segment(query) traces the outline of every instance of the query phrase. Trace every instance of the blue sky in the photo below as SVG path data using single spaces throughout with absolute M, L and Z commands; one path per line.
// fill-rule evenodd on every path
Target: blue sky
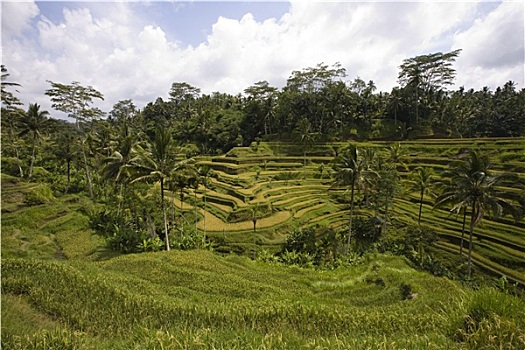
M 149 3 L 133 2 L 129 5 L 137 12 L 141 14 L 140 18 L 143 23 L 162 27 L 165 31 L 169 40 L 182 42 L 183 44 L 197 46 L 201 43 L 206 41 L 207 36 L 211 33 L 212 26 L 220 16 L 240 20 L 247 13 L 252 13 L 257 21 L 263 21 L 270 18 L 279 18 L 286 13 L 290 6 L 289 2 L 279 2 L 275 1 L 269 2 L 243 2 L 239 1 L 223 2 L 203 2 L 176 2 L 158 1 Z M 56 23 L 63 21 L 63 8 L 80 9 L 90 5 L 84 2 L 66 2 L 44 1 L 37 3 L 42 15 Z
M 11 80 L 22 84 L 19 96 L 25 104 L 36 102 L 51 111 L 48 99 L 43 93 L 49 88 L 48 80 L 64 83 L 75 81 L 95 87 L 105 95 L 105 101 L 98 106 L 108 112 L 118 100 L 132 99 L 139 108 L 159 97 L 167 98 L 172 82 L 187 82 L 200 88 L 204 94 L 216 91 L 238 94 L 257 81 L 266 80 L 272 85 L 281 89 L 292 71 L 314 66 L 319 63 L 333 64 L 339 62 L 346 69 L 349 81 L 357 77 L 375 82 L 379 90 L 389 91 L 396 85 L 399 66 L 404 59 L 427 53 L 463 49 L 455 65 L 457 71 L 456 86 L 479 89 L 488 85 L 492 90 L 510 80 L 516 81 L 518 88 L 524 88 L 524 6 L 522 1 L 494 2 L 392 2 L 304 2 L 166 2 L 33 2 L 28 0 L 21 2 L 2 2 L 2 62 L 8 69 Z

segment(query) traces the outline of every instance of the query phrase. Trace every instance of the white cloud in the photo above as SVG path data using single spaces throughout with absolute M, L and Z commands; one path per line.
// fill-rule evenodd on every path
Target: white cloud
M 475 20 L 477 4 L 472 2 L 458 3 L 381 3 L 377 2 L 361 3 L 350 2 L 312 3 L 294 2 L 281 18 L 256 21 L 250 13 L 238 20 L 221 17 L 213 25 L 206 41 L 195 47 L 183 47 L 177 42 L 170 41 L 169 29 L 148 22 L 141 16 L 139 4 L 119 3 L 99 3 L 63 10 L 63 20 L 53 22 L 41 15 L 35 30 L 38 36 L 19 36 L 27 27 L 22 25 L 38 14 L 38 8 L 14 5 L 9 8 L 10 13 L 26 14 L 20 18 L 18 29 L 13 27 L 3 38 L 3 59 L 13 80 L 22 84 L 23 103 L 36 102 L 51 111 L 45 91 L 49 86 L 46 80 L 67 83 L 74 81 L 93 86 L 104 94 L 106 99 L 99 106 L 108 112 L 118 100 L 132 98 L 139 107 L 160 97 L 167 98 L 171 83 L 184 81 L 201 88 L 204 93 L 216 91 L 237 94 L 257 81 L 268 80 L 271 85 L 282 87 L 292 71 L 314 66 L 321 61 L 329 65 L 339 61 L 346 69 L 350 80 L 358 76 L 365 80 L 373 80 L 380 90 L 388 91 L 397 84 L 398 67 L 405 58 L 437 51 L 448 51 L 458 47 L 464 49 L 458 60 L 458 78 L 467 74 L 473 82 L 496 78 L 503 73 L 522 84 L 523 74 L 523 55 L 519 58 L 518 51 L 523 52 L 523 41 L 516 43 L 519 38 L 523 39 L 523 5 L 504 3 L 486 17 Z M 521 76 L 520 70 L 516 67 L 521 61 Z M 495 49 L 502 54 L 494 55 Z M 513 41 L 507 45 L 504 40 Z
M 2 14 L 2 34 L 8 36 L 21 36 L 24 31 L 30 27 L 30 21 L 39 14 L 39 7 L 33 2 L 20 2 L 22 3 L 6 2 L 2 1 L 0 5 Z
M 472 87 L 476 89 L 486 86 L 493 88 L 500 86 L 510 80 L 517 82 L 522 89 L 524 85 L 524 57 L 525 53 L 524 20 L 524 4 L 520 2 L 504 2 L 485 17 L 477 19 L 470 28 L 456 35 L 454 39 L 454 48 L 459 48 L 463 50 L 457 61 L 458 75 L 458 85 L 463 85 L 467 88 Z

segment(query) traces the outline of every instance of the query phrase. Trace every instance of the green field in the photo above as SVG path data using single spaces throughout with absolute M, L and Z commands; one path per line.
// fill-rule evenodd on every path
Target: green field
M 195 192 L 187 189 L 182 204 L 176 192 L 169 196 L 178 210 L 183 209 L 188 219 L 196 218 L 196 227 L 210 239 L 216 253 L 205 250 L 177 251 L 121 255 L 108 249 L 103 238 L 93 233 L 87 214 L 96 206 L 83 195 L 68 195 L 50 198 L 47 204 L 30 205 L 29 200 L 42 184 L 28 183 L 2 174 L 2 349 L 19 349 L 516 349 L 525 348 L 525 300 L 485 285 L 476 290 L 453 280 L 416 270 L 407 258 L 372 251 L 354 259 L 352 263 L 332 270 L 305 268 L 249 259 L 253 251 L 279 252 L 292 229 L 317 225 L 336 228 L 347 226 L 349 209 L 342 190 L 332 188 L 329 163 L 340 144 L 316 145 L 308 152 L 305 167 L 301 150 L 284 143 L 260 143 L 266 152 L 258 152 L 252 148 L 235 148 L 228 155 L 198 160 L 212 168 L 215 174 L 209 187 L 200 186 Z M 525 224 L 502 216 L 494 221 L 487 217 L 475 231 L 473 258 L 477 274 L 506 278 L 507 283 L 525 284 Z M 408 170 L 420 166 L 432 166 L 438 173 L 464 148 L 477 147 L 490 155 L 496 171 L 511 171 L 525 179 L 525 139 L 486 139 L 482 140 L 432 140 L 401 142 Z M 421 225 L 436 232 L 438 239 L 431 249 L 435 256 L 452 265 L 460 263 L 458 243 L 461 232 L 461 219 L 443 209 L 432 209 L 433 200 L 425 197 Z M 416 223 L 419 207 L 417 193 L 409 193 L 402 184 L 403 191 L 394 198 L 392 216 L 398 224 Z M 265 209 L 255 231 L 247 209 L 256 204 Z M 360 145 L 383 151 L 391 144 L 378 142 Z M 357 206 L 355 216 L 370 216 L 372 210 Z M 409 171 L 401 171 L 400 175 L 403 180 Z

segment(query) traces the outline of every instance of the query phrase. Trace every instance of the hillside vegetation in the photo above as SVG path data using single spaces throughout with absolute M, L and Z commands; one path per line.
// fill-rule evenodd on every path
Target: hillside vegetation
M 490 287 L 474 290 L 455 281 L 416 270 L 413 262 L 404 257 L 370 251 L 361 256 L 355 255 L 341 267 L 330 270 L 288 266 L 263 257 L 280 250 L 292 230 L 318 225 L 343 229 L 348 221 L 348 203 L 343 190 L 331 188 L 330 161 L 343 144 L 316 145 L 308 151 L 305 163 L 300 146 L 282 143 L 261 143 L 248 148 L 235 148 L 224 156 L 198 160 L 214 169 L 211 185 L 184 190 L 182 203 L 177 191 L 168 196 L 191 226 L 196 224 L 199 231 L 221 255 L 204 250 L 178 250 L 122 255 L 110 249 L 103 237 L 94 233 L 89 220 L 99 206 L 81 194 L 54 195 L 44 183 L 25 182 L 2 174 L 2 349 L 321 349 L 516 349 L 525 347 L 525 302 L 520 298 Z M 504 291 L 508 282 L 525 282 L 525 229 L 522 223 L 503 217 L 496 220 L 487 219 L 477 228 L 473 256 L 477 274 L 486 272 L 507 278 L 499 281 Z M 437 169 L 444 167 L 462 148 L 479 147 L 490 153 L 497 171 L 512 171 L 524 177 L 524 139 L 498 139 L 473 143 L 460 140 L 403 142 L 405 168 L 410 169 L 424 164 Z M 434 256 L 451 265 L 459 263 L 458 240 L 461 234 L 461 220 L 444 209 L 432 209 L 432 198 L 425 198 L 422 225 L 436 232 L 439 239 L 428 249 Z M 393 219 L 388 232 L 395 235 L 398 225 L 417 222 L 418 196 L 405 190 L 394 198 Z M 355 215 L 368 217 L 374 213 L 364 205 L 356 207 Z M 259 207 L 255 232 L 249 209 Z M 385 152 L 388 143 L 362 144 Z M 255 252 L 261 259 L 255 260 L 248 258 Z M 400 168 L 401 177 L 408 173 Z
M 349 210 L 348 191 L 334 188 L 330 164 L 333 156 L 345 145 L 341 143 L 319 144 L 309 149 L 304 167 L 301 146 L 290 143 L 275 142 L 255 144 L 248 148 L 235 148 L 226 155 L 199 162 L 212 168 L 216 175 L 208 189 L 200 187 L 196 195 L 201 199 L 200 220 L 196 226 L 215 239 L 218 251 L 231 251 L 248 253 L 254 249 L 266 249 L 276 253 L 285 241 L 289 232 L 295 228 L 316 225 L 333 228 L 344 228 L 348 223 Z M 390 213 L 391 224 L 394 228 L 401 225 L 417 225 L 419 202 L 419 193 L 410 191 L 407 182 L 411 173 L 418 167 L 432 168 L 435 172 L 435 180 L 440 181 L 440 175 L 454 159 L 466 149 L 479 149 L 491 157 L 494 171 L 498 173 L 511 172 L 525 180 L 525 139 L 447 140 L 424 140 L 399 143 L 403 158 L 398 163 L 400 185 L 392 201 L 393 208 Z M 509 216 L 492 219 L 487 216 L 482 225 L 475 229 L 476 240 L 473 249 L 473 261 L 484 271 L 503 275 L 515 282 L 525 284 L 525 225 Z M 450 214 L 449 208 L 433 208 L 434 198 L 426 194 L 423 204 L 421 226 L 437 234 L 438 240 L 431 249 L 452 266 L 457 265 L 462 224 L 461 215 Z M 253 232 L 252 219 L 245 209 L 254 205 L 266 208 L 257 224 L 257 231 Z M 357 195 L 360 202 L 355 214 L 367 218 L 375 215 L 374 210 L 364 205 L 363 192 Z M 361 148 L 373 148 L 379 154 L 388 152 L 388 147 L 396 143 L 358 143 Z M 522 188 L 512 188 L 507 190 L 522 194 Z M 206 204 L 202 201 L 206 191 Z

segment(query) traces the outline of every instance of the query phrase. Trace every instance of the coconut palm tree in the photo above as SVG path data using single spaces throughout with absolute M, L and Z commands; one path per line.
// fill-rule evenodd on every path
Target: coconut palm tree
M 359 157 L 357 146 L 351 144 L 340 153 L 338 157 L 336 157 L 334 167 L 335 173 L 335 177 L 333 185 L 338 186 L 346 186 L 350 191 L 350 208 L 349 225 L 346 252 L 347 254 L 350 248 L 352 229 L 352 223 L 354 207 L 354 196 L 357 182 L 363 170 L 363 163 Z
M 451 212 L 459 213 L 470 208 L 470 214 L 468 260 L 468 278 L 471 278 L 471 262 L 473 234 L 474 228 L 481 223 L 486 214 L 490 214 L 494 217 L 504 214 L 510 213 L 517 219 L 523 215 L 523 208 L 525 208 L 525 196 L 521 193 L 505 190 L 510 184 L 523 187 L 523 183 L 513 174 L 494 174 L 491 170 L 491 164 L 489 158 L 474 150 L 469 150 L 463 158 L 450 164 L 449 169 L 444 175 L 449 179 L 448 185 L 444 187 L 442 193 L 437 197 L 435 205 L 437 207 L 447 204 L 453 204 Z
M 36 104 L 29 104 L 28 110 L 21 120 L 21 125 L 22 129 L 19 134 L 19 136 L 23 136 L 27 134 L 30 134 L 32 144 L 32 148 L 30 166 L 28 176 L 29 180 L 32 177 L 35 155 L 37 143 L 41 136 L 41 133 L 46 126 L 48 122 L 47 116 L 49 115 L 49 111 L 41 111 L 39 105 L 35 103 Z
M 256 231 L 257 223 L 258 219 L 262 216 L 264 212 L 262 207 L 257 203 L 249 207 L 249 211 L 253 224 L 253 235 L 254 253 L 253 258 L 255 259 L 257 254 L 256 235 Z
M 310 122 L 307 118 L 303 118 L 298 122 L 296 130 L 298 133 L 298 139 L 302 146 L 303 150 L 303 166 L 306 167 L 306 158 L 307 150 L 314 144 L 315 140 L 314 135 L 312 132 L 312 126 Z
M 200 182 L 204 187 L 203 199 L 204 205 L 204 210 L 206 210 L 206 200 L 207 190 L 209 183 L 209 179 L 212 174 L 212 170 L 206 165 L 202 165 L 197 168 L 197 173 L 200 178 Z M 206 238 L 206 216 L 204 216 L 204 223 L 203 221 L 204 227 L 204 241 Z
M 124 124 L 118 131 L 119 131 L 118 139 L 110 144 L 111 155 L 103 158 L 102 177 L 107 180 L 112 180 L 115 185 L 119 185 L 119 210 L 125 202 L 125 196 L 127 187 L 133 176 L 132 172 L 133 168 L 132 161 L 135 155 L 135 150 L 141 143 L 137 134 L 132 132 L 128 125 Z
M 66 194 L 69 192 L 71 181 L 71 164 L 78 156 L 78 146 L 79 136 L 76 132 L 76 129 L 71 129 L 58 134 L 57 138 L 53 141 L 54 153 L 58 160 L 66 162 L 67 181 L 67 185 L 64 194 Z
M 178 189 L 180 192 L 181 214 L 180 212 L 181 224 L 181 239 L 184 234 L 183 228 L 184 208 L 184 189 L 196 185 L 198 186 L 196 170 L 193 165 L 193 160 L 189 160 L 175 163 L 170 177 L 167 180 L 167 185 L 170 190 Z
M 418 167 L 415 173 L 412 174 L 408 184 L 411 184 L 409 191 L 418 191 L 420 196 L 419 203 L 418 225 L 420 225 L 424 195 L 427 194 L 432 194 L 433 178 L 434 172 L 432 168 L 426 167 Z
M 170 180 L 176 171 L 193 160 L 191 159 L 185 159 L 181 161 L 176 161 L 176 144 L 172 137 L 172 132 L 171 128 L 158 126 L 151 144 L 144 147 L 137 145 L 134 150 L 134 156 L 130 161 L 130 166 L 140 174 L 140 175 L 131 181 L 131 183 L 142 181 L 152 181 L 160 183 L 161 208 L 163 215 L 164 227 L 166 250 L 170 251 L 167 216 L 165 206 L 164 193 L 166 182 Z

